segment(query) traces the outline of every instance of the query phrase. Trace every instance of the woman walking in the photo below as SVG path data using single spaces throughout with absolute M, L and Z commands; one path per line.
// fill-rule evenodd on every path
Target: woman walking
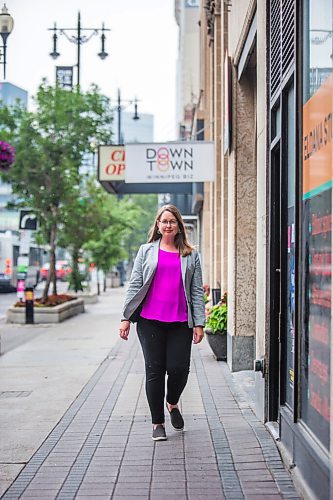
M 135 260 L 127 293 L 119 332 L 122 339 L 127 340 L 131 322 L 137 322 L 137 331 L 144 355 L 146 375 L 146 392 L 152 418 L 153 429 L 152 440 L 166 440 L 164 408 L 165 388 L 165 377 L 167 373 L 166 407 L 169 413 L 172 425 L 175 430 L 184 430 L 184 421 L 178 407 L 178 402 L 187 382 L 190 364 L 191 344 L 202 342 L 205 317 L 201 267 L 198 254 L 188 242 L 182 217 L 178 209 L 172 205 L 165 205 L 159 209 L 149 235 L 148 243 L 141 245 Z

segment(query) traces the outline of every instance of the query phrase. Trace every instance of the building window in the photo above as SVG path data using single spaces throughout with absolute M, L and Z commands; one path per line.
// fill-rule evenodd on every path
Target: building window
M 304 24 L 303 41 L 303 77 L 302 162 L 302 272 L 303 279 L 301 365 L 301 418 L 323 445 L 329 450 L 330 426 L 330 388 L 331 312 L 332 292 L 331 285 L 332 263 L 332 108 L 333 83 L 332 62 L 332 0 L 303 0 L 303 20 Z

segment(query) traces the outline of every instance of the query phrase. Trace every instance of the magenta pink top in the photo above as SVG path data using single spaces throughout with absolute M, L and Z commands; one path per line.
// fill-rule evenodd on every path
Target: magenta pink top
M 144 318 L 156 320 L 164 322 L 187 322 L 188 318 L 185 294 L 182 279 L 180 254 L 169 252 L 159 249 L 157 268 L 148 292 L 143 304 L 143 308 L 140 315 Z

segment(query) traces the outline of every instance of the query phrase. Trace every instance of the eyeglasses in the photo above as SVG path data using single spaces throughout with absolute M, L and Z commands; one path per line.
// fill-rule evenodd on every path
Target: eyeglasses
M 172 219 L 173 220 L 163 220 L 159 222 L 164 226 L 166 226 L 170 224 L 172 226 L 178 225 L 177 224 L 178 222 L 177 221 Z

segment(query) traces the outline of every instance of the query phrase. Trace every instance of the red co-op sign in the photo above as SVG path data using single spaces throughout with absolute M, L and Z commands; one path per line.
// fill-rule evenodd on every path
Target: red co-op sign
M 99 146 L 99 181 L 120 181 L 125 180 L 125 147 L 118 145 L 108 145 L 104 146 Z

